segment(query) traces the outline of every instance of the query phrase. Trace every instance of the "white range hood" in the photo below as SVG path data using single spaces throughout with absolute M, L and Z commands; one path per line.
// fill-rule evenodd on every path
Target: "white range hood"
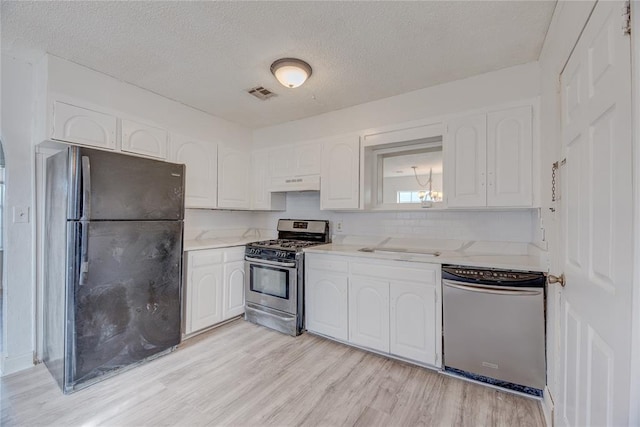
M 307 175 L 305 176 L 283 177 L 272 178 L 269 188 L 269 192 L 286 192 L 309 191 L 320 191 L 320 175 Z

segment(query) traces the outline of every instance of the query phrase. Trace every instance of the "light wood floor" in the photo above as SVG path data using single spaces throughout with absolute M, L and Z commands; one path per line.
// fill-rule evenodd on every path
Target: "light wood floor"
M 538 402 L 446 376 L 433 371 L 392 360 L 307 334 L 294 338 L 238 320 L 199 337 L 194 338 L 173 353 L 68 396 L 63 395 L 43 365 L 0 379 L 1 426 L 64 425 L 108 425 L 112 426 L 165 425 L 274 425 L 451 426 L 544 426 L 542 413 Z

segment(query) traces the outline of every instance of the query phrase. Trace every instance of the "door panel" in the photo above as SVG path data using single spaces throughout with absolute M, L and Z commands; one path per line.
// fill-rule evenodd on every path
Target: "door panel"
M 357 209 L 359 205 L 359 173 L 360 151 L 359 138 L 356 136 L 328 142 L 324 144 L 322 152 L 321 195 L 321 209 Z
M 560 206 L 563 218 L 561 236 L 564 244 L 566 285 L 560 294 L 561 334 L 564 340 L 560 348 L 561 367 L 557 401 L 557 422 L 561 425 L 628 425 L 630 380 L 629 380 L 633 269 L 632 215 L 633 211 L 630 67 L 630 43 L 620 26 L 622 2 L 598 2 L 561 77 L 563 144 L 566 161 L 563 194 Z
M 424 363 L 435 364 L 436 344 L 436 326 L 435 289 L 423 283 L 393 282 L 390 285 L 390 353 Z
M 88 158 L 80 184 L 90 186 L 90 206 L 89 219 L 94 220 L 178 220 L 183 218 L 184 206 L 184 166 L 160 161 L 129 156 L 121 154 L 82 148 L 79 152 L 80 159 Z
M 494 112 L 488 114 L 487 167 L 488 182 L 487 191 L 487 206 L 532 206 L 532 122 L 531 105 Z
M 447 198 L 447 206 L 456 207 L 486 206 L 486 150 L 487 146 L 486 123 L 486 114 L 473 116 L 464 117 L 451 121 L 448 125 L 448 129 L 443 148 L 445 152 L 445 172 L 447 179 L 444 191 Z
M 188 208 L 217 208 L 217 148 L 215 143 L 200 141 L 176 134 L 172 134 L 170 144 L 171 152 L 169 157 L 171 161 L 178 163 L 184 164 L 186 168 L 185 173 L 185 206 Z
M 306 317 L 306 326 L 308 330 L 346 341 L 348 337 L 348 299 L 347 295 L 348 283 L 347 273 L 342 274 L 310 269 L 307 276 L 309 280 L 305 283 L 306 289 Z
M 389 282 L 360 277 L 352 276 L 349 286 L 349 341 L 355 344 L 360 345 L 384 352 L 389 352 Z
M 154 221 L 148 222 L 126 221 L 77 222 L 77 234 L 88 233 L 86 244 L 86 257 L 80 256 L 85 272 L 80 274 L 74 288 L 75 310 L 70 308 L 75 331 L 73 335 L 75 362 L 72 381 L 82 382 L 145 358 L 179 343 L 180 339 L 180 301 L 182 244 L 182 223 L 178 221 Z
M 245 277 L 244 275 L 245 261 L 238 261 L 224 264 L 224 297 L 223 320 L 225 320 L 240 315 L 244 312 L 244 297 Z

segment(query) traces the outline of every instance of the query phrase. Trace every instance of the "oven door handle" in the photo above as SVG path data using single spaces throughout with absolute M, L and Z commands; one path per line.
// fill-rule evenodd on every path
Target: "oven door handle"
M 273 266 L 289 268 L 295 268 L 297 264 L 293 263 L 286 263 L 274 261 L 271 261 L 260 259 L 248 257 L 245 257 L 245 260 L 254 263 Z
M 460 282 L 454 282 L 447 280 L 442 280 L 445 286 L 461 290 L 466 291 L 489 294 L 500 295 L 528 296 L 540 295 L 542 291 L 535 291 L 527 289 L 517 289 L 486 286 L 476 286 L 464 284 Z

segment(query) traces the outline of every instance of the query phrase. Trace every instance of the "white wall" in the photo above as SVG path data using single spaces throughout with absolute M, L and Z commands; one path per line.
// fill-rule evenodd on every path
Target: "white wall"
M 33 98 L 33 73 L 32 66 L 24 61 L 2 55 L 0 88 L 1 94 L 0 129 L 6 159 L 6 186 L 5 207 L 3 211 L 4 235 L 6 239 L 4 243 L 3 312 L 3 323 L 4 329 L 1 368 L 4 375 L 30 366 L 32 362 L 34 313 L 34 267 L 33 263 L 34 219 L 33 205 L 34 197 L 34 153 L 31 139 Z M 14 223 L 12 219 L 12 210 L 16 205 L 30 210 L 28 223 Z
M 383 127 L 410 121 L 414 121 L 521 100 L 537 97 L 540 92 L 539 65 L 534 62 L 488 73 L 387 98 L 328 113 L 313 117 L 255 130 L 253 134 L 253 143 L 255 148 L 261 148 L 308 140 L 357 131 L 366 131 L 371 134 Z
M 263 213 L 256 213 L 255 227 L 267 229 L 275 229 L 279 218 L 303 219 L 321 219 L 330 220 L 333 228 L 338 220 L 343 222 L 343 234 L 363 236 L 390 236 L 394 237 L 469 240 L 520 242 L 531 242 L 532 238 L 533 223 L 536 216 L 535 210 L 497 211 L 431 211 L 427 209 L 407 212 L 343 212 L 321 211 L 319 207 L 320 201 L 318 192 L 300 192 L 287 195 L 287 208 L 285 212 Z

